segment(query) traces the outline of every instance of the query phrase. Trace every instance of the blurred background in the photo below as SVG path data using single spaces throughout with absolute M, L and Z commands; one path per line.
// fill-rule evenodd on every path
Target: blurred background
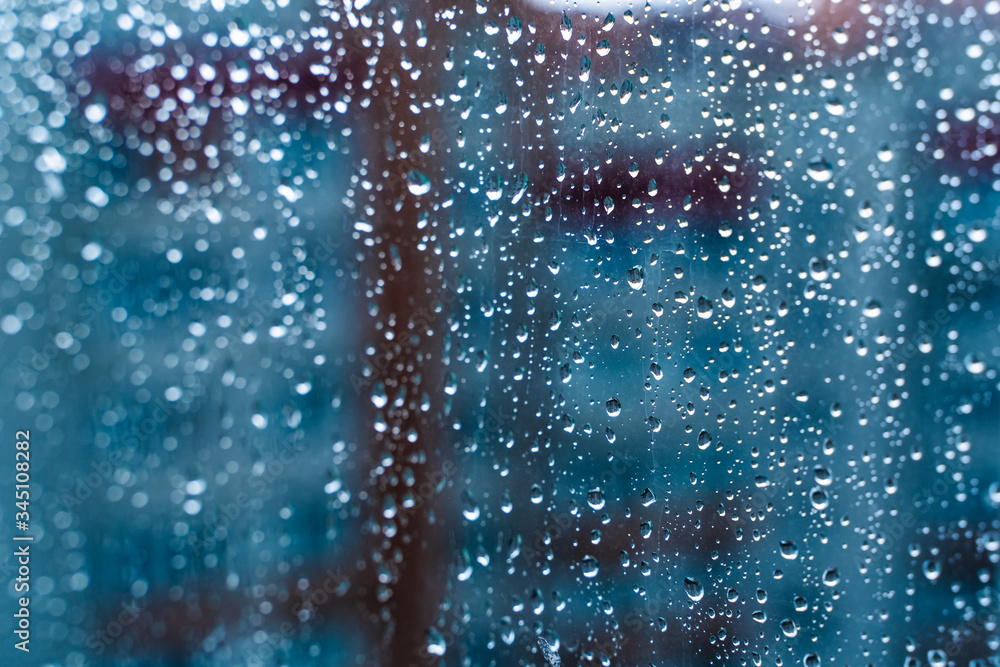
M 261 0 L 33 0 L 5 5 L 0 16 L 0 306 L 3 430 L 10 444 L 0 495 L 13 497 L 15 430 L 31 429 L 32 653 L 14 650 L 16 558 L 0 550 L 5 664 L 74 665 L 923 665 L 999 665 L 1000 478 L 998 388 L 1000 2 L 695 2 L 417 2 Z M 13 545 L 14 501 L 0 505 L 0 536 Z

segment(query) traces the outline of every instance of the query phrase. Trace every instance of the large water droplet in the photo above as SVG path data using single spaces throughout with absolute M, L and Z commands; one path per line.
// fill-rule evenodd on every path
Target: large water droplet
M 436 629 L 432 628 L 427 631 L 427 644 L 426 649 L 428 653 L 433 655 L 442 656 L 445 654 L 447 646 L 444 637 Z
M 388 401 L 385 386 L 382 382 L 377 382 L 373 387 L 371 399 L 376 408 L 384 408 Z
M 499 176 L 493 176 L 488 181 L 486 187 L 486 192 L 487 198 L 491 201 L 498 201 L 503 195 L 503 188 L 500 182 Z
M 975 353 L 970 353 L 965 357 L 964 362 L 965 367 L 970 373 L 979 374 L 985 372 L 987 367 L 985 362 Z
M 560 32 L 563 39 L 568 41 L 572 35 L 572 21 L 568 14 L 564 11 L 560 24 Z
M 599 568 L 599 564 L 596 558 L 588 555 L 583 558 L 581 566 L 583 575 L 588 578 L 593 578 L 597 576 Z
M 630 287 L 637 290 L 642 288 L 643 284 L 644 274 L 642 267 L 636 266 L 629 270 L 627 280 Z
M 844 114 L 845 110 L 845 104 L 838 98 L 834 97 L 827 100 L 826 108 L 829 114 L 836 116 L 840 116 Z
M 696 602 L 701 600 L 704 596 L 704 589 L 701 583 L 697 580 L 692 578 L 686 577 L 684 580 L 684 588 L 685 592 L 691 600 Z
M 824 490 L 818 488 L 813 490 L 810 496 L 810 500 L 813 507 L 818 510 L 823 510 L 827 508 L 829 504 L 828 496 Z
M 708 319 L 712 317 L 713 313 L 713 306 L 712 301 L 703 297 L 699 297 L 698 301 L 697 312 L 698 317 L 702 319 Z
M 707 449 L 712 443 L 713 439 L 711 435 L 708 431 L 703 430 L 699 433 L 698 440 L 698 447 L 703 450 Z
M 410 170 L 407 175 L 407 186 L 409 191 L 414 195 L 421 196 L 430 192 L 431 188 L 431 181 L 426 175 L 416 170 Z
M 540 504 L 544 498 L 544 494 L 541 488 L 538 484 L 533 484 L 531 488 L 529 497 L 530 501 L 534 504 Z
M 824 182 L 830 180 L 833 174 L 833 169 L 831 164 L 824 159 L 819 158 L 809 163 L 807 170 L 808 175 L 814 180 L 818 182 Z
M 621 405 L 620 401 L 616 398 L 610 398 L 606 404 L 607 414 L 612 417 L 618 416 L 621 412 Z
M 514 44 L 522 36 L 522 25 L 520 19 L 516 17 L 512 17 L 508 22 L 506 29 L 508 44 Z

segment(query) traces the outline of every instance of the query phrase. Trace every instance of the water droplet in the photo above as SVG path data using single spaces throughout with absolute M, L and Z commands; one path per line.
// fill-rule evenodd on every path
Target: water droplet
M 427 644 L 426 649 L 428 653 L 432 655 L 443 656 L 445 653 L 447 648 L 445 639 L 436 629 L 432 628 L 427 631 Z
M 509 514 L 513 509 L 513 504 L 508 492 L 505 491 L 501 499 L 501 509 L 505 514 Z
M 824 182 L 830 180 L 833 174 L 833 167 L 829 162 L 822 158 L 818 158 L 809 163 L 807 170 L 808 175 L 814 180 L 818 182 Z
M 829 272 L 827 268 L 827 263 L 825 259 L 816 257 L 810 260 L 809 267 L 810 276 L 811 276 L 813 280 L 822 281 L 826 280 L 829 276 Z
M 481 513 L 478 505 L 474 500 L 470 493 L 467 490 L 463 495 L 463 514 L 466 519 L 470 521 L 477 521 Z
M 383 503 L 383 508 L 382 513 L 384 518 L 388 519 L 392 519 L 398 514 L 398 508 L 395 500 L 391 497 L 386 497 Z
M 605 499 L 602 490 L 599 488 L 594 488 L 587 493 L 587 501 L 590 507 L 596 510 L 600 510 L 604 508 L 605 504 Z
M 623 83 L 621 88 L 620 97 L 620 104 L 626 104 L 629 100 L 634 90 L 632 82 L 627 79 Z
M 704 450 L 711 446 L 713 439 L 710 433 L 706 430 L 702 430 L 699 434 L 698 438 L 697 445 L 699 449 Z
M 539 588 L 535 588 L 532 592 L 529 602 L 532 612 L 537 615 L 541 614 L 545 606 L 543 596 Z
M 572 23 L 571 19 L 565 11 L 564 12 L 560 24 L 560 29 L 561 35 L 563 39 L 568 41 L 572 35 Z
M 708 319 L 712 317 L 713 313 L 713 306 L 712 301 L 703 297 L 699 297 L 698 301 L 697 312 L 698 317 L 702 319 Z
M 407 174 L 407 186 L 409 191 L 416 196 L 421 196 L 430 192 L 431 188 L 431 183 L 429 178 L 422 173 L 416 170 L 410 170 Z
M 881 305 L 879 301 L 870 297 L 866 302 L 862 311 L 865 316 L 871 318 L 878 317 L 881 312 Z
M 513 44 L 520 39 L 522 32 L 522 25 L 520 19 L 516 17 L 512 17 L 508 22 L 506 29 L 508 43 Z
M 544 497 L 543 492 L 541 488 L 538 484 L 533 484 L 530 491 L 530 501 L 534 504 L 539 504 L 543 501 Z
M 827 508 L 829 504 L 829 500 L 825 491 L 817 488 L 813 490 L 810 496 L 810 500 L 813 507 L 818 510 L 823 510 Z
M 621 405 L 620 401 L 616 398 L 611 398 L 606 402 L 607 413 L 609 416 L 614 417 L 618 416 L 621 412 Z
M 503 195 L 503 188 L 499 176 L 495 175 L 489 179 L 486 185 L 486 192 L 487 198 L 491 201 L 498 201 Z
M 627 281 L 631 288 L 637 290 L 642 288 L 644 279 L 644 272 L 643 268 L 639 266 L 636 266 L 631 269 L 629 268 Z
M 588 555 L 583 558 L 581 565 L 583 575 L 588 578 L 593 578 L 597 576 L 599 568 L 599 564 L 596 558 Z
M 385 387 L 382 382 L 378 382 L 373 386 L 371 399 L 376 408 L 382 409 L 387 404 L 388 400 Z
M 692 578 L 686 577 L 684 580 L 684 588 L 685 592 L 691 600 L 696 602 L 701 600 L 704 596 L 705 591 L 701 583 L 697 580 Z
M 985 372 L 987 367 L 986 363 L 975 353 L 970 353 L 965 357 L 964 364 L 969 373 L 978 374 Z
M 829 114 L 836 116 L 840 116 L 844 114 L 845 110 L 845 104 L 838 98 L 834 97 L 827 100 L 826 108 Z

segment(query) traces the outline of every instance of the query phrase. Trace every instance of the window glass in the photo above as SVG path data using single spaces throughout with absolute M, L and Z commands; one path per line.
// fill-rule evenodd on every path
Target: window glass
M 0 15 L 0 305 L 5 396 L 0 415 L 10 448 L 1 515 L 7 536 L 31 535 L 31 654 L 47 664 L 344 665 L 880 665 L 981 667 L 1000 664 L 997 584 L 1000 538 L 998 249 L 1000 74 L 1000 2 L 563 1 L 33 0 L 6 6 Z M 31 430 L 30 529 L 15 523 L 14 432 Z M 8 608 L 19 609 L 18 557 L 0 561 Z M 18 617 L 4 612 L 6 664 L 19 664 Z

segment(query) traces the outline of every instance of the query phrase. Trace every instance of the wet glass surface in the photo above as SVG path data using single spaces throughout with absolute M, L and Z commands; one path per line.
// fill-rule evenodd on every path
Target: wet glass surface
M 70 0 L 14 3 L 0 10 L 0 357 L 4 451 L 0 519 L 4 664 L 89 665 L 917 665 L 977 667 L 1000 664 L 997 579 L 1000 544 L 998 257 L 1000 190 L 1000 2 L 695 2 L 478 2 Z M 31 535 L 31 654 L 16 649 L 20 590 L 15 535 Z M 16 430 L 31 430 L 30 529 L 16 524 Z

